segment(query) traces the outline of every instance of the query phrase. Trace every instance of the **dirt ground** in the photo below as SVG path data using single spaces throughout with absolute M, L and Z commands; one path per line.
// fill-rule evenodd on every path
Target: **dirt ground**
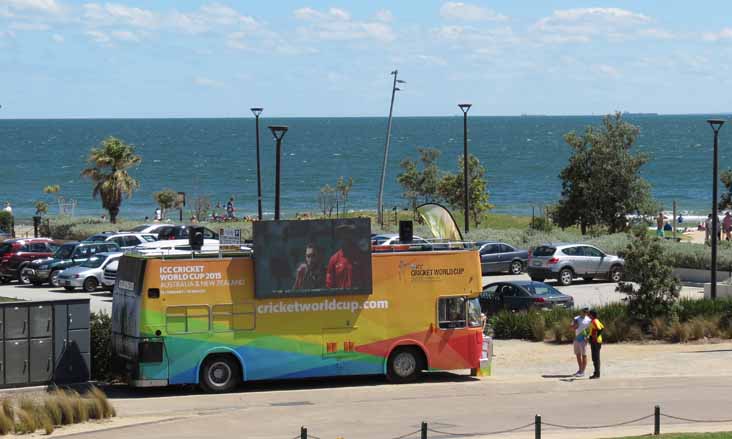
M 601 351 L 603 377 L 624 378 L 677 376 L 732 376 L 732 368 L 727 367 L 732 363 L 732 340 L 710 340 L 705 342 L 698 342 L 682 344 L 662 343 L 617 343 L 604 345 Z M 498 380 L 525 381 L 563 378 L 577 371 L 577 364 L 570 344 L 557 344 L 510 340 L 496 340 L 494 344 L 493 375 Z M 588 365 L 585 380 L 593 371 L 588 349 Z

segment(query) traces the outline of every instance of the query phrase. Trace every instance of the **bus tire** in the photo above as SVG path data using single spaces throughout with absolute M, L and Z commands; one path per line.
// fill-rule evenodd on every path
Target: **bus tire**
M 241 377 L 240 366 L 237 360 L 231 355 L 219 355 L 208 356 L 201 367 L 200 378 L 200 385 L 203 390 L 208 393 L 224 393 L 232 391 L 238 386 L 241 381 Z
M 410 346 L 411 347 L 399 347 L 394 350 L 389 357 L 387 364 L 387 377 L 390 382 L 397 384 L 413 382 L 417 380 L 425 367 L 424 355 L 418 348 Z

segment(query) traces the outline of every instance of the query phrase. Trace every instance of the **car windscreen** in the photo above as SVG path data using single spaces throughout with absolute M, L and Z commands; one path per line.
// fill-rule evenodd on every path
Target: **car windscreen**
M 3 255 L 7 253 L 11 252 L 13 247 L 11 243 L 2 243 L 4 244 L 0 244 L 0 255 Z
M 103 235 L 95 235 L 86 239 L 85 241 L 90 242 L 102 242 L 106 240 L 107 236 Z
M 153 242 L 157 240 L 155 236 L 153 235 L 141 235 L 142 238 L 147 242 Z
M 150 226 L 146 225 L 140 225 L 126 230 L 124 231 L 131 232 L 141 232 L 148 228 Z
M 66 244 L 68 245 L 63 245 L 54 253 L 53 258 L 56 259 L 68 259 L 70 258 L 72 253 L 76 246 L 76 244 Z
M 549 285 L 543 284 L 545 285 L 539 285 L 533 284 L 526 287 L 533 295 L 546 297 L 549 296 L 557 296 L 562 295 L 562 293 Z
M 106 257 L 100 256 L 94 256 L 83 262 L 80 266 L 85 267 L 92 268 L 96 268 L 100 267 L 103 263 L 105 261 Z
M 533 250 L 533 251 L 532 255 L 536 257 L 541 257 L 552 256 L 556 250 L 554 247 L 546 246 L 540 246 Z

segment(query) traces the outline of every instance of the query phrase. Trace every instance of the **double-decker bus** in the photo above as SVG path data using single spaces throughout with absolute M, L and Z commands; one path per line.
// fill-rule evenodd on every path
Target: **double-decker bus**
M 478 297 L 481 291 L 481 266 L 476 250 L 448 250 L 444 251 L 400 251 L 371 254 L 372 288 L 371 294 L 258 298 L 255 294 L 255 260 L 250 256 L 204 255 L 173 257 L 126 255 L 121 259 L 113 295 L 113 350 L 125 361 L 131 386 L 157 386 L 195 384 L 210 392 L 228 392 L 243 381 L 284 379 L 352 375 L 385 374 L 391 382 L 399 383 L 415 381 L 422 371 L 470 369 L 476 370 L 489 361 L 483 347 L 483 331 Z

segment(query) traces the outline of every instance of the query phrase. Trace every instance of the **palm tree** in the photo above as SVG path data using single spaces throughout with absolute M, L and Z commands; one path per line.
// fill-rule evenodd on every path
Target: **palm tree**
M 139 182 L 128 174 L 127 170 L 141 162 L 141 157 L 135 154 L 134 146 L 126 144 L 121 140 L 114 137 L 109 137 L 103 140 L 98 148 L 92 148 L 86 161 L 92 166 L 81 171 L 82 176 L 89 178 L 95 183 L 92 194 L 94 198 L 100 195 L 103 208 L 108 211 L 111 223 L 115 223 L 124 196 L 130 198 L 135 190 L 139 189 Z

